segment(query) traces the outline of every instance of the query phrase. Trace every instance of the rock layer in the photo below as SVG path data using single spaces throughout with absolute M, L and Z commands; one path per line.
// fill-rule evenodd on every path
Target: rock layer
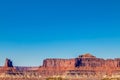
M 24 76 L 28 75 L 29 76 L 33 75 L 35 77 L 40 76 L 44 77 L 53 76 L 68 76 L 72 78 L 72 77 L 76 78 L 77 77 L 82 77 L 86 78 L 90 77 L 90 78 L 94 76 L 95 78 L 99 78 L 103 77 L 107 75 L 107 76 L 116 75 L 120 75 L 120 58 L 110 59 L 106 59 L 98 58 L 88 53 L 86 54 L 80 55 L 76 58 L 68 59 L 60 59 L 56 58 L 50 59 L 46 59 L 43 61 L 43 65 L 39 67 L 24 67 L 16 66 L 18 67 L 13 66 L 12 61 L 10 59 L 6 59 L 5 64 L 3 67 L 0 67 L 0 74 L 4 72 L 8 74 L 20 75 Z
M 39 69 L 39 72 L 43 75 L 61 75 L 65 74 L 70 75 L 99 75 L 99 74 L 103 75 L 107 75 L 116 74 L 120 72 L 120 58 L 112 59 L 106 59 L 106 60 L 101 58 L 97 58 L 94 56 L 88 53 L 87 54 L 81 55 L 76 58 L 70 59 L 45 59 L 43 62 L 43 67 L 42 65 Z

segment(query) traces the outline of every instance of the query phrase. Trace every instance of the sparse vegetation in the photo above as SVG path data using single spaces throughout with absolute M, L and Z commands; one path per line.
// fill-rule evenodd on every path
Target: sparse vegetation
M 66 80 L 68 79 L 64 79 L 60 77 L 50 77 L 45 80 Z
M 0 80 L 44 80 L 46 79 L 42 79 L 32 78 L 0 78 Z
M 120 80 L 120 78 L 103 78 L 105 79 L 101 79 L 104 80 Z

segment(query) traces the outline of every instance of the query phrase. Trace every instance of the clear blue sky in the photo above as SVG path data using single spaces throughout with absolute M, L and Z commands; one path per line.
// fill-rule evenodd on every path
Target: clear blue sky
M 43 59 L 48 58 L 72 58 L 76 57 L 80 54 L 87 53 L 87 52 L 91 53 L 97 57 L 110 58 L 120 57 L 120 0 L 37 0 L 5 0 L 1 0 L 0 3 L 0 65 L 3 65 L 4 61 L 6 57 L 10 58 L 13 61 L 14 65 L 25 66 L 38 66 L 42 64 Z

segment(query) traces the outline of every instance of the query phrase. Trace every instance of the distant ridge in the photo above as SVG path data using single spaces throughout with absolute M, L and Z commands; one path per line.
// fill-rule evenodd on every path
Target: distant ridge
M 43 77 L 54 76 L 58 76 L 58 75 L 63 77 L 64 76 L 72 77 L 76 77 L 76 75 L 81 76 L 90 76 L 94 77 L 96 76 L 101 77 L 115 75 L 113 76 L 119 75 L 120 71 L 120 58 L 110 59 L 106 59 L 98 58 L 89 53 L 84 54 L 78 56 L 78 57 L 70 59 L 65 59 L 51 58 L 43 60 L 43 65 L 36 67 L 27 67 L 17 66 L 13 66 L 12 62 L 11 60 L 6 58 L 5 63 L 5 65 L 1 67 L 0 68 L 0 75 L 1 73 L 14 74 L 14 75 L 20 73 L 22 75 L 26 75 L 26 73 L 32 75 L 30 74 L 35 74 L 40 76 Z

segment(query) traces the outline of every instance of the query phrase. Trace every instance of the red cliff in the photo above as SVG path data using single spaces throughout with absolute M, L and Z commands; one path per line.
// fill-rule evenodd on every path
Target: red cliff
M 76 58 L 70 59 L 45 59 L 43 62 L 43 67 L 42 65 L 39 69 L 39 72 L 43 75 L 57 75 L 55 74 L 61 75 L 65 73 L 70 74 L 80 74 L 84 75 L 89 73 L 90 74 L 97 74 L 95 75 L 99 74 L 110 75 L 114 73 L 116 73 L 120 71 L 120 58 L 114 59 L 108 59 L 106 60 L 101 58 L 97 58 L 94 56 L 88 53 L 87 54 L 81 55 Z

